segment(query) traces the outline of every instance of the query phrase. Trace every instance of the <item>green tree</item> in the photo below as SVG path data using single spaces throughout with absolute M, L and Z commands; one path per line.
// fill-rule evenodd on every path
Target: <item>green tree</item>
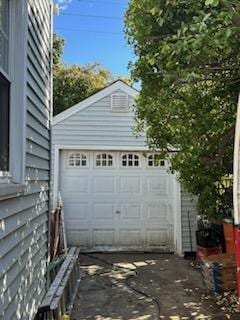
M 107 86 L 111 82 L 113 81 L 113 77 L 109 70 L 102 68 L 99 63 L 80 65 L 66 65 L 61 62 L 61 57 L 63 52 L 64 46 L 64 40 L 59 36 L 55 34 L 53 40 L 53 87 L 53 99 L 54 115 L 55 115 L 69 108 L 83 100 L 91 95 Z
M 63 53 L 64 47 L 64 43 L 65 43 L 63 38 L 56 33 L 54 33 L 53 36 L 53 64 L 54 68 L 55 68 L 61 64 L 61 57 Z
M 240 22 L 238 1 L 216 0 L 157 0 L 131 0 L 126 15 L 126 32 L 130 43 L 133 47 L 137 58 L 136 62 L 132 65 L 132 77 L 142 81 L 142 88 L 137 102 L 136 111 L 139 131 L 144 128 L 147 132 L 149 145 L 153 148 L 161 149 L 166 157 L 171 161 L 171 170 L 179 173 L 180 180 L 185 188 L 190 192 L 199 196 L 199 209 L 201 213 L 214 216 L 226 213 L 232 206 L 232 190 L 224 183 L 224 177 L 232 175 L 233 143 L 236 110 L 240 79 L 239 50 L 240 41 L 239 34 Z

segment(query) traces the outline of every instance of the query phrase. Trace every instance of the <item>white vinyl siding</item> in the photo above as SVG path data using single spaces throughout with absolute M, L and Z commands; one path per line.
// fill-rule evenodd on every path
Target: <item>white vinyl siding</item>
M 26 118 L 25 163 L 25 186 L 23 194 L 15 195 L 8 199 L 0 201 L 0 240 L 1 244 L 0 251 L 0 319 L 8 320 L 13 319 L 30 320 L 34 318 L 38 307 L 46 291 L 46 278 L 49 201 L 50 143 L 51 92 L 51 0 L 28 0 L 27 11 L 27 21 L 26 30 L 27 34 L 26 63 L 26 77 L 21 80 L 25 81 L 26 95 Z
M 146 139 L 145 135 L 136 136 L 133 134 L 134 122 L 130 116 L 134 117 L 132 109 L 129 113 L 111 112 L 111 95 L 109 95 L 83 110 L 75 114 L 53 126 L 53 144 L 69 145 L 103 146 L 101 145 L 110 146 L 141 146 L 139 147 L 146 146 Z M 134 100 L 132 97 L 128 97 L 132 104 Z
M 181 201 L 182 223 L 182 244 L 183 252 L 188 252 L 197 250 L 196 249 L 196 240 L 197 220 L 197 198 L 183 191 L 181 193 Z M 191 246 L 191 240 L 192 238 L 192 249 Z M 189 219 L 188 216 L 188 211 L 189 213 Z M 190 238 L 191 235 L 191 239 Z

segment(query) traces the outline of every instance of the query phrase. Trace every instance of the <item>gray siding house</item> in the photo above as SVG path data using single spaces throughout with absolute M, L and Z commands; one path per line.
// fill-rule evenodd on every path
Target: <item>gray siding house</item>
M 52 130 L 53 198 L 54 206 L 56 206 L 59 190 L 63 196 L 68 244 L 80 246 L 87 250 L 107 250 L 174 251 L 179 254 L 191 250 L 189 234 L 192 234 L 193 251 L 195 247 L 196 211 L 195 200 L 191 201 L 191 196 L 183 192 L 176 176 L 169 173 L 167 160 L 157 158 L 157 154 L 148 148 L 145 134 L 135 136 L 134 131 L 134 113 L 133 104 L 138 92 L 119 80 L 92 96 L 54 117 Z
M 48 255 L 48 224 L 49 202 L 50 142 L 51 96 L 51 45 L 52 23 L 52 0 L 0 0 L 0 319 L 8 320 L 13 319 L 33 319 L 46 291 L 46 271 Z

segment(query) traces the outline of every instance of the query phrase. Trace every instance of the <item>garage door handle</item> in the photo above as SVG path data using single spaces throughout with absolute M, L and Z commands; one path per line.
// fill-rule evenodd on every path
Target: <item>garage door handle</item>
M 116 210 L 116 214 L 120 214 L 121 213 L 120 210 Z

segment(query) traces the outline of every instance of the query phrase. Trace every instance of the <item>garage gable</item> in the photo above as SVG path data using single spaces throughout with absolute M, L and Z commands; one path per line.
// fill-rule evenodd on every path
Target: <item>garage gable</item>
M 102 100 L 107 97 L 111 97 L 111 102 L 117 101 L 114 98 L 114 96 L 123 97 L 125 95 L 130 98 L 129 103 L 130 107 L 131 103 L 137 95 L 138 91 L 134 89 L 122 81 L 121 80 L 117 80 L 117 81 L 100 91 L 68 109 L 55 116 L 53 119 L 53 126 L 54 126 L 59 123 L 62 122 L 72 116 L 93 105 L 99 101 Z M 120 101 L 123 102 L 123 100 Z
M 111 147 L 128 146 L 142 148 L 147 148 L 146 137 L 144 133 L 136 135 L 134 131 L 135 124 L 134 109 L 134 100 L 138 92 L 121 81 L 118 81 L 107 88 L 67 110 L 58 115 L 54 119 L 54 124 L 52 129 L 53 133 L 53 142 L 55 145 L 90 146 L 102 146 Z

